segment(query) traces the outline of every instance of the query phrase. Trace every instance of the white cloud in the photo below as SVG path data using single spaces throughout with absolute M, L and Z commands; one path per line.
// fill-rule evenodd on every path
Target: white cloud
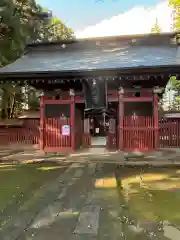
M 163 32 L 170 32 L 172 23 L 172 9 L 168 5 L 168 1 L 164 1 L 166 2 L 162 2 L 151 8 L 137 7 L 135 7 L 124 13 L 102 21 L 94 26 L 90 26 L 83 30 L 75 33 L 77 38 L 97 37 L 106 36 L 136 34 L 150 33 L 151 29 L 155 22 L 156 18 L 157 18 L 162 31 Z

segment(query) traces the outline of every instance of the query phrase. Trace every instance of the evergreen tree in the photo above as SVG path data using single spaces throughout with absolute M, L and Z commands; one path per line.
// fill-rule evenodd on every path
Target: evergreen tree
M 161 31 L 161 29 L 158 23 L 158 19 L 156 18 L 155 24 L 153 26 L 151 30 L 152 33 L 160 33 Z

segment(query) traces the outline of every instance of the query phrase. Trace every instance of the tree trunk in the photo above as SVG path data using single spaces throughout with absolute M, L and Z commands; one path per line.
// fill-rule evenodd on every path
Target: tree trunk
M 2 98 L 1 109 L 1 119 L 8 119 L 8 96 L 9 98 L 8 93 L 5 87 L 1 90 L 3 90 Z

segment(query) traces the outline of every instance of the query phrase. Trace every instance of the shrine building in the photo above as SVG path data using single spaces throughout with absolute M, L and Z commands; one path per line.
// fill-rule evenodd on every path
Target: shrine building
M 179 42 L 175 33 L 166 33 L 162 34 L 156 34 L 108 37 L 65 41 L 49 43 L 37 43 L 28 45 L 22 57 L 11 64 L 4 67 L 0 68 L 0 78 L 1 84 L 8 81 L 17 82 L 21 85 L 28 84 L 34 87 L 38 90 L 43 90 L 44 94 L 40 100 L 39 148 L 47 152 L 72 152 L 82 148 L 103 147 L 112 150 L 119 150 L 129 152 L 136 150 L 141 151 L 149 151 L 160 148 L 161 142 L 164 141 L 160 133 L 160 120 L 158 114 L 158 103 L 171 76 L 175 76 L 179 79 L 180 71 L 180 55 Z

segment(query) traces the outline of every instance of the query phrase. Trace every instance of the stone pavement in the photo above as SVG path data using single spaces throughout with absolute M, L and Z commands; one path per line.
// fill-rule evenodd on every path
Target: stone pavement
M 31 145 L 15 144 L 11 144 L 7 145 L 1 145 L 0 148 L 0 158 L 6 157 L 20 153 L 27 152 L 38 152 L 39 146 L 37 145 Z
M 84 162 L 71 164 L 67 170 L 53 183 L 48 184 L 37 192 L 38 197 L 24 204 L 20 207 L 15 215 L 10 218 L 2 228 L 0 231 L 0 239 L 9 240 L 31 240 L 47 240 L 51 239 L 56 240 L 67 239 L 71 240 L 88 239 L 123 239 L 121 224 L 119 217 L 119 203 L 115 185 L 108 193 L 103 187 L 103 178 L 114 178 L 115 165 L 102 165 Z M 116 196 L 111 199 L 112 194 Z
M 99 231 L 100 213 L 101 212 L 102 223 L 104 220 L 103 214 L 107 214 L 104 210 L 107 204 L 103 201 L 104 197 L 101 193 L 101 188 L 99 191 L 95 187 L 96 182 L 99 177 L 109 176 L 109 173 L 112 177 L 113 172 L 109 171 L 109 167 L 107 172 L 100 170 L 98 164 L 83 162 L 85 163 L 77 163 L 71 164 L 67 170 L 53 183 L 48 184 L 37 192 L 38 197 L 33 205 L 25 202 L 18 210 L 15 216 L 14 216 L 4 225 L 0 231 L 0 239 L 9 240 L 21 239 L 19 240 L 32 239 L 44 240 L 52 238 L 53 240 L 59 239 L 85 239 L 96 239 Z M 115 234 L 108 227 L 112 225 L 110 217 L 106 216 L 106 224 L 102 224 L 104 229 L 102 235 L 99 239 L 110 239 L 111 234 Z M 122 235 L 120 229 L 118 231 L 118 236 Z M 109 205 L 110 209 L 116 206 Z M 117 218 L 117 224 L 119 221 Z
M 3 163 L 14 163 L 12 162 L 19 163 L 33 162 L 44 161 L 55 161 L 60 162 L 65 161 L 70 163 L 77 162 L 84 162 L 84 160 L 89 162 L 108 163 L 113 163 L 121 165 L 146 166 L 144 165 L 159 166 L 170 166 L 168 165 L 180 166 L 180 149 L 177 148 L 173 149 L 159 149 L 158 151 L 154 151 L 149 153 L 145 153 L 143 157 L 138 153 L 130 155 L 127 160 L 126 156 L 127 155 L 120 151 L 108 151 L 103 148 L 90 148 L 92 149 L 76 152 L 67 156 L 62 154 L 54 153 L 49 153 L 45 154 L 44 152 L 36 150 L 29 150 L 18 152 L 13 152 L 9 154 L 4 155 L 4 156 L 0 154 L 0 162 Z
M 153 235 L 154 231 L 148 232 L 143 230 L 142 226 L 138 226 L 133 219 L 128 218 L 127 210 L 125 207 L 125 202 L 119 190 L 118 180 L 123 176 L 124 168 L 122 167 L 117 168 L 117 164 L 97 163 L 90 163 L 84 160 L 84 162 L 69 164 L 68 168 L 62 173 L 54 181 L 46 183 L 34 193 L 32 197 L 23 203 L 14 214 L 4 219 L 5 223 L 0 230 L 0 239 L 7 240 L 47 240 L 51 239 L 56 240 L 80 240 L 84 239 L 91 240 L 111 240 L 123 239 L 132 240 L 139 239 L 137 240 L 159 239 L 164 240 L 169 239 L 161 235 Z M 156 224 L 152 226 L 156 232 L 157 227 Z

